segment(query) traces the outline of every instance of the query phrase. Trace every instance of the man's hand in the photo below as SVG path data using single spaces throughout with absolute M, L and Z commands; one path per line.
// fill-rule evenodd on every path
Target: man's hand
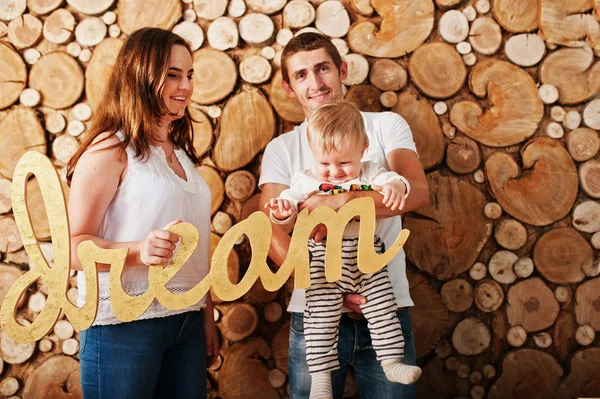
M 343 306 L 352 311 L 359 314 L 362 314 L 362 311 L 359 305 L 367 303 L 367 297 L 357 294 L 343 294 Z

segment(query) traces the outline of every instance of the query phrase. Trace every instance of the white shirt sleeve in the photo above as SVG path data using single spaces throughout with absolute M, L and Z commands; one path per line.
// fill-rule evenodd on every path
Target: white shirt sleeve
M 274 138 L 267 146 L 263 154 L 261 166 L 261 173 L 258 185 L 260 189 L 265 183 L 275 183 L 290 186 L 292 175 L 292 169 L 288 162 L 286 162 L 284 155 L 288 153 L 279 147 L 281 147 L 280 141 Z
M 368 161 L 363 163 L 363 172 L 365 173 L 365 177 L 368 181 L 370 185 L 371 184 L 380 186 L 395 180 L 401 180 L 405 184 L 406 188 L 406 192 L 404 198 L 408 196 L 410 192 L 410 184 L 406 178 L 393 171 L 388 171 L 384 168 L 380 167 L 376 164 Z
M 386 156 L 391 152 L 397 149 L 406 149 L 414 151 L 418 155 L 411 130 L 406 120 L 396 113 L 390 112 L 386 112 L 382 114 L 382 121 L 380 133 L 384 136 L 381 138 Z

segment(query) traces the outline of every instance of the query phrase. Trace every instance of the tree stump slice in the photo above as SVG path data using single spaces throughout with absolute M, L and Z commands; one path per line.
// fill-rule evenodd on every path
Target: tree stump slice
M 275 35 L 275 27 L 273 21 L 267 15 L 255 13 L 250 13 L 242 17 L 239 23 L 239 32 L 242 39 L 247 43 L 254 46 L 263 46 Z
M 444 121 L 442 125 L 442 129 L 445 136 L 452 140 L 456 135 L 456 129 L 450 122 L 446 121 Z
M 293 0 L 286 4 L 283 13 L 284 22 L 291 28 L 303 28 L 308 26 L 314 22 L 316 15 L 314 7 L 307 0 Z M 284 47 L 287 42 L 285 44 L 279 43 Z
M 446 42 L 455 44 L 464 41 L 469 34 L 469 23 L 466 16 L 461 12 L 457 10 L 450 10 L 445 12 L 439 20 L 439 31 L 440 35 Z
M 573 159 L 577 162 L 581 162 L 586 161 L 596 156 L 600 149 L 600 137 L 596 131 L 588 128 L 577 128 L 569 133 L 566 142 L 567 148 Z
M 469 365 L 465 364 L 460 364 L 458 368 L 457 369 L 457 376 L 464 379 L 468 378 L 469 375 L 471 371 Z
M 398 98 L 397 94 L 395 92 L 391 91 L 387 91 L 383 93 L 382 93 L 380 97 L 380 101 L 383 106 L 387 108 L 391 108 L 395 106 L 397 104 Z
M 591 50 L 583 48 L 568 48 L 557 50 L 548 55 L 541 64 L 539 71 L 541 82 L 554 85 L 559 90 L 559 102 L 562 104 L 575 104 L 586 101 L 595 96 L 600 89 L 600 63 L 594 63 L 594 55 Z
M 416 381 L 417 390 L 422 397 L 427 398 L 453 398 L 459 393 L 458 380 L 456 373 L 446 367 L 444 360 L 436 357 L 432 360 L 423 368 L 423 372 L 420 378 Z
M 494 231 L 494 236 L 499 245 L 508 250 L 516 250 L 522 247 L 527 242 L 527 231 L 521 223 L 512 219 L 504 219 L 496 227 Z
M 534 341 L 537 346 L 541 348 L 547 348 L 551 346 L 552 344 L 552 338 L 550 334 L 546 332 L 542 333 L 539 333 L 534 336 Z
M 276 51 L 273 47 L 269 46 L 267 46 L 261 49 L 261 56 L 268 60 L 273 60 L 275 56 L 276 52 Z
M 552 123 L 549 123 L 546 129 L 546 134 L 550 137 L 554 139 L 561 139 L 564 135 L 564 131 L 563 127 L 559 124 L 555 122 L 550 122 Z
M 29 10 L 37 15 L 44 15 L 48 14 L 58 8 L 62 4 L 63 0 L 27 0 L 27 6 Z
M 551 398 L 558 387 L 558 378 L 563 375 L 563 370 L 554 357 L 542 351 L 531 349 L 521 349 L 510 353 L 505 357 L 502 363 L 502 373 L 499 378 L 488 391 L 488 398 L 493 399 L 512 398 L 516 399 L 547 398 Z
M 0 394 L 2 394 L 5 398 L 15 394 L 19 389 L 20 387 L 19 381 L 16 378 L 12 377 L 8 377 L 3 379 L 0 383 Z
M 582 346 L 589 346 L 594 342 L 596 333 L 594 329 L 590 325 L 586 324 L 587 325 L 582 325 L 577 328 L 575 332 L 575 339 L 578 344 Z
M 108 30 L 106 25 L 100 18 L 90 17 L 81 21 L 77 26 L 75 30 L 75 35 L 77 42 L 86 47 L 92 47 L 98 44 L 106 37 Z
M 520 325 L 529 333 L 541 331 L 553 325 L 559 313 L 560 307 L 551 289 L 540 279 L 536 277 L 521 281 L 513 285 L 509 290 L 507 296 L 507 315 L 509 323 L 513 326 Z
M 481 156 L 479 148 L 475 141 L 465 136 L 460 136 L 449 142 L 446 151 L 446 163 L 451 170 L 458 174 L 464 174 L 471 173 L 478 169 L 481 163 Z
M 256 13 L 269 14 L 274 14 L 282 10 L 286 4 L 286 0 L 245 0 L 246 6 Z
M 478 169 L 478 170 L 474 172 L 473 176 L 474 180 L 478 183 L 484 183 L 486 179 L 485 178 L 485 174 L 483 170 L 484 169 Z
M 95 47 L 92 57 L 89 62 L 85 72 L 85 90 L 88 101 L 92 108 L 97 107 L 101 101 L 104 94 L 104 90 L 108 83 L 112 70 L 115 65 L 117 56 L 123 43 L 121 39 L 109 38 L 102 41 L 99 45 Z
M 27 361 L 34 353 L 36 346 L 36 342 L 22 343 L 17 343 L 7 336 L 4 331 L 0 331 L 0 355 L 5 363 L 12 364 L 21 364 Z M 19 321 L 24 322 L 20 318 Z
M 483 376 L 481 372 L 477 371 L 473 371 L 469 376 L 469 381 L 474 384 L 478 384 L 482 382 L 483 378 Z
M 491 340 L 489 329 L 480 320 L 473 318 L 467 318 L 458 323 L 458 324 L 454 330 L 452 337 L 452 343 L 457 352 L 463 355 L 476 355 L 482 353 L 489 347 Z
M 235 342 L 240 341 L 253 333 L 258 325 L 258 313 L 252 305 L 245 303 L 234 303 L 228 311 L 226 312 L 221 321 L 220 329 L 224 337 L 230 341 Z
M 516 33 L 525 32 L 530 32 L 534 30 L 538 27 L 538 0 L 494 0 L 492 3 L 492 12 L 497 22 L 505 29 L 510 32 Z
M 590 325 L 595 331 L 600 331 L 600 321 L 599 317 L 600 311 L 600 291 L 597 290 L 600 288 L 600 278 L 595 278 L 582 283 L 577 289 L 575 299 L 575 314 L 577 319 L 577 323 L 581 325 Z
M 448 326 L 449 317 L 447 308 L 438 294 L 427 282 L 420 274 L 407 270 L 407 274 L 411 296 L 416 306 L 409 308 L 414 333 L 421 337 L 416 342 L 416 354 L 419 359 L 431 352 L 437 345 Z
M 18 99 L 26 84 L 27 78 L 27 71 L 26 66 L 18 53 L 7 43 L 0 42 L 0 109 L 6 108 L 13 104 Z
M 286 379 L 286 375 L 277 369 L 274 369 L 270 371 L 269 376 L 269 381 L 271 385 L 275 388 L 281 388 L 285 383 Z
M 70 322 L 66 320 L 62 319 L 63 320 L 58 320 L 54 326 L 53 330 L 57 337 L 62 340 L 65 340 L 73 337 L 74 331 L 74 329 Z
M 588 233 L 594 233 L 600 230 L 600 203 L 588 200 L 580 203 L 576 205 L 573 211 L 573 227 L 580 231 Z
M 375 62 L 371 68 L 369 77 L 371 84 L 383 91 L 398 91 L 405 87 L 407 82 L 407 72 L 402 66 L 393 60 L 385 59 L 380 59 Z
M 76 339 L 72 338 L 70 338 L 65 340 L 62 344 L 61 348 L 63 353 L 67 355 L 73 356 L 74 355 L 79 351 L 79 343 Z
M 117 13 L 119 16 L 119 25 L 122 31 L 129 35 L 135 31 L 143 27 L 156 27 L 168 30 L 171 30 L 180 18 L 182 14 L 182 6 L 180 0 L 129 0 L 124 2 L 121 1 L 117 2 Z M 211 3 L 215 3 L 215 0 L 210 0 Z M 196 3 L 201 0 L 195 0 Z M 226 0 L 223 1 L 226 6 Z
M 54 11 L 45 19 L 42 32 L 45 39 L 52 43 L 59 44 L 64 44 L 71 38 L 76 26 L 76 21 L 74 16 L 67 10 L 63 8 L 59 8 Z
M 510 251 L 502 250 L 495 253 L 490 260 L 488 269 L 491 276 L 500 283 L 505 284 L 511 284 L 518 278 L 512 269 L 519 256 Z
M 579 172 L 579 177 L 583 191 L 589 196 L 593 198 L 600 198 L 600 161 L 594 160 L 593 159 L 586 162 L 580 167 Z
M 18 161 L 23 154 L 28 151 L 36 151 L 41 153 L 45 153 L 46 147 L 44 132 L 39 120 L 38 120 L 34 110 L 21 106 L 16 106 L 9 110 L 0 121 L 0 148 L 2 148 L 2 157 L 0 157 L 0 174 L 12 180 L 14 169 Z
M 218 171 L 211 167 L 207 166 L 201 166 L 197 168 L 197 169 L 203 179 L 206 183 L 210 189 L 211 195 L 211 214 L 214 214 L 220 207 L 223 201 L 225 192 L 224 185 L 223 181 Z
M 422 218 L 405 217 L 405 228 L 409 229 L 413 237 L 406 243 L 405 248 L 409 260 L 422 270 L 440 280 L 446 280 L 456 276 L 465 271 L 474 263 L 481 249 L 491 233 L 492 223 L 485 216 L 482 211 L 486 201 L 482 193 L 470 184 L 452 177 L 441 177 L 437 171 L 427 175 L 430 191 L 430 206 L 414 212 Z
M 54 155 L 56 160 L 61 164 L 66 165 L 70 159 L 78 149 L 79 145 L 78 141 L 71 135 L 63 134 L 55 139 L 52 146 Z
M 267 291 L 259 280 L 257 280 L 250 289 L 247 294 L 244 295 L 244 299 L 249 303 L 257 305 L 261 304 L 265 304 L 272 301 L 277 297 L 278 293 L 277 291 Z
M 585 125 L 593 129 L 600 130 L 600 99 L 595 99 L 588 103 L 585 107 L 583 111 L 583 118 Z
M 220 101 L 232 92 L 235 86 L 237 78 L 237 69 L 233 60 L 224 52 L 208 48 L 204 48 L 194 52 L 193 66 L 195 71 L 193 80 L 194 86 L 194 91 L 191 97 L 192 101 L 202 104 L 211 104 Z
M 188 109 L 192 118 L 192 127 L 194 135 L 193 146 L 199 156 L 201 156 L 209 150 L 213 140 L 213 130 L 210 122 L 206 115 L 192 104 Z
M 22 275 L 21 271 L 18 267 L 12 266 L 5 264 L 0 263 L 0 305 L 11 287 Z
M 343 61 L 345 61 L 348 66 L 348 72 L 347 76 L 343 82 L 346 85 L 357 85 L 363 83 L 366 79 L 369 74 L 369 66 L 368 62 L 365 57 L 359 54 L 351 53 L 343 57 Z
M 504 300 L 504 293 L 500 285 L 496 282 L 486 278 L 485 280 L 479 281 L 475 287 L 474 292 L 474 298 L 476 306 L 483 312 L 490 313 L 498 309 L 502 304 Z
M 518 325 L 519 326 L 514 326 L 510 328 L 507 334 L 506 340 L 511 346 L 515 347 L 520 347 L 524 345 L 527 339 L 527 332 L 522 326 Z
M 84 86 L 84 75 L 82 70 L 78 63 L 68 54 L 61 52 L 55 52 L 42 56 L 31 68 L 29 76 L 29 86 L 37 90 L 42 94 L 42 105 L 55 109 L 63 109 L 69 107 L 77 102 L 83 92 Z
M 275 110 L 280 117 L 285 120 L 292 123 L 301 123 L 305 118 L 304 112 L 298 100 L 294 97 L 288 97 L 282 87 L 282 75 L 281 70 L 277 70 L 274 75 L 271 84 L 269 99 Z
M 505 52 L 510 61 L 520 66 L 527 67 L 538 64 L 544 56 L 546 52 L 546 47 L 542 38 L 536 34 L 519 34 L 511 37 L 506 41 L 505 48 Z
M 266 364 L 267 360 L 271 358 L 272 354 L 268 345 L 263 339 L 257 338 L 252 338 L 244 342 L 236 343 L 230 347 L 219 374 L 219 394 L 224 399 L 237 399 L 245 397 L 251 398 L 280 399 L 276 389 L 269 383 L 269 375 L 270 371 Z
M 469 34 L 469 41 L 474 50 L 481 54 L 488 55 L 494 54 L 500 47 L 502 43 L 502 36 L 500 26 L 495 22 L 493 18 L 486 16 L 482 16 L 473 21 Z
M 559 142 L 553 139 L 541 136 L 530 141 L 522 149 L 522 157 L 523 172 L 509 154 L 497 152 L 491 155 L 485 162 L 485 168 L 492 192 L 503 209 L 517 219 L 526 223 L 537 226 L 545 226 L 566 216 L 574 204 L 578 189 L 578 183 L 575 166 L 569 154 Z M 561 192 L 562 196 L 554 196 L 548 193 Z
M 579 351 L 573 355 L 570 364 L 570 373 L 562 383 L 556 397 L 569 397 L 576 398 L 593 397 L 597 395 L 600 390 L 600 385 L 598 381 L 598 375 L 600 372 L 600 363 L 599 361 L 600 349 L 596 348 L 587 348 Z
M 241 92 L 230 99 L 225 105 L 221 119 L 220 135 L 217 140 L 213 152 L 213 159 L 219 170 L 226 172 L 238 169 L 249 163 L 259 151 L 263 149 L 273 136 L 275 132 L 275 119 L 270 104 L 258 89 L 251 87 L 245 87 Z
M 273 358 L 277 367 L 285 373 L 288 374 L 288 359 L 289 341 L 290 323 L 291 322 L 287 321 L 278 329 L 273 338 L 271 342 L 271 349 L 273 354 Z
M 270 64 L 268 60 L 263 57 L 258 55 L 254 55 L 247 58 L 243 60 L 240 64 L 240 75 L 244 81 L 249 83 L 258 84 L 266 82 L 270 78 L 272 69 Z
M 316 10 L 315 24 L 316 28 L 324 34 L 332 38 L 340 38 L 346 36 L 350 27 L 350 18 L 346 9 L 340 1 L 334 0 L 329 0 L 319 5 Z
M 201 18 L 212 21 L 215 20 L 224 15 L 227 8 L 227 0 L 193 0 L 194 9 L 198 17 Z
M 200 48 L 204 40 L 204 34 L 201 27 L 197 23 L 186 21 L 184 21 L 173 27 L 172 32 L 180 36 L 185 39 L 190 46 L 192 51 L 195 51 Z
M 566 114 L 566 111 L 560 106 L 556 105 L 551 108 L 550 115 L 553 120 L 557 122 L 563 122 Z
M 494 202 L 487 203 L 484 209 L 484 212 L 487 217 L 491 219 L 498 219 L 501 215 L 502 217 L 502 208 L 499 204 Z
M 566 128 L 572 130 L 576 129 L 580 126 L 581 122 L 581 115 L 578 111 L 574 110 L 566 113 L 565 116 L 563 123 Z
M 456 279 L 446 282 L 442 287 L 440 293 L 442 299 L 450 311 L 458 313 L 463 312 L 470 308 L 473 302 L 473 289 L 467 281 L 460 279 Z
M 445 362 L 445 365 L 448 370 L 452 371 L 456 371 L 460 365 L 460 360 L 453 356 L 452 357 L 448 357 Z
M 556 284 L 570 284 L 577 283 L 583 280 L 585 276 L 583 269 L 587 264 L 591 265 L 594 260 L 594 252 L 588 241 L 583 237 L 573 228 L 564 227 L 551 230 L 540 237 L 536 243 L 533 252 L 533 259 L 537 270 L 549 281 Z
M 223 51 L 234 48 L 238 46 L 239 36 L 238 27 L 234 20 L 228 17 L 219 17 L 210 24 L 207 33 L 207 39 L 210 46 L 215 49 Z
M 218 234 L 222 235 L 226 233 L 233 225 L 232 221 L 231 216 L 224 212 L 218 211 L 213 217 L 212 222 L 212 226 L 214 231 Z
M 566 4 L 556 0 L 544 0 L 539 7 L 539 25 L 541 35 L 547 40 L 557 44 L 573 47 L 581 47 L 584 43 L 583 39 L 588 35 L 593 37 L 597 35 L 594 31 L 598 31 L 598 22 L 590 14 L 582 14 L 590 9 L 591 2 L 583 1 L 574 2 Z
M 452 347 L 446 339 L 441 339 L 435 349 L 435 352 L 439 358 L 444 359 L 448 357 L 451 353 L 452 351 Z
M 90 15 L 97 15 L 102 13 L 106 11 L 114 4 L 114 0 L 67 0 L 68 4 L 79 13 Z
M 357 105 L 360 110 L 364 112 L 380 112 L 382 109 L 381 99 L 382 93 L 376 88 L 370 85 L 356 85 L 351 87 L 345 95 L 345 99 Z M 397 96 L 393 93 L 395 98 Z
M 371 6 L 371 0 L 351 0 L 351 3 L 354 7 L 361 15 L 366 16 L 371 16 L 374 11 L 372 7 Z
M 353 25 L 348 34 L 348 44 L 353 51 L 366 55 L 383 58 L 394 58 L 401 57 L 411 52 L 423 44 L 429 36 L 434 26 L 434 3 L 430 0 L 371 0 L 371 5 L 382 19 L 380 27 L 369 21 L 359 22 Z
M 274 323 L 280 320 L 283 314 L 283 310 L 281 305 L 277 302 L 270 302 L 265 306 L 264 311 L 264 315 L 266 320 L 271 323 Z
M 25 14 L 19 18 L 16 18 L 11 21 L 8 26 L 8 37 L 11 43 L 17 48 L 21 49 L 33 46 L 39 39 L 42 35 L 42 30 L 43 26 L 41 21 L 32 14 Z
M 472 70 L 469 80 L 471 91 L 479 98 L 487 98 L 489 105 L 484 111 L 479 103 L 471 101 L 461 101 L 454 104 L 451 110 L 450 118 L 453 125 L 478 142 L 493 147 L 503 147 L 519 143 L 523 141 L 534 134 L 543 116 L 544 110 L 542 101 L 538 98 L 537 87 L 531 76 L 521 69 L 507 62 L 493 59 L 488 59 L 477 64 Z
M 240 220 L 244 220 L 248 217 L 253 213 L 259 210 L 259 202 L 260 194 L 255 194 L 243 203 Z
M 451 97 L 457 93 L 464 85 L 467 71 L 460 55 L 453 46 L 439 42 L 433 42 L 421 46 L 415 50 L 410 60 L 408 70 L 412 80 L 419 90 L 428 96 L 437 99 L 443 99 Z
M 532 259 L 528 257 L 523 257 L 525 258 L 520 258 L 515 262 L 514 267 L 514 271 L 516 275 L 520 278 L 527 278 L 533 273 L 534 269 L 534 264 Z
M 25 12 L 26 8 L 26 0 L 4 0 L 0 6 L 0 20 L 10 21 L 20 16 Z
M 478 262 L 477 261 L 469 270 L 469 274 L 472 279 L 476 281 L 482 280 L 486 275 L 487 273 L 487 268 L 484 263 Z
M 568 286 L 558 286 L 554 291 L 556 299 L 561 303 L 567 303 L 571 300 L 572 296 L 570 289 Z
M 413 88 L 405 89 L 398 97 L 398 100 L 392 111 L 402 116 L 407 122 L 411 128 L 419 156 L 424 169 L 429 169 L 441 163 L 444 155 L 444 138 L 438 117 L 433 109 L 432 105 Z
M 46 398 L 67 399 L 74 399 L 83 398 L 80 382 L 79 362 L 71 357 L 65 356 L 52 356 L 33 371 L 25 383 L 22 399 Z

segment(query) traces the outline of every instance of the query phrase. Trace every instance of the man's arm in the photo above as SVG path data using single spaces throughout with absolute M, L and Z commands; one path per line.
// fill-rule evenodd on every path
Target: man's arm
M 383 195 L 377 192 L 371 191 L 355 191 L 333 196 L 313 196 L 309 198 L 300 205 L 299 210 L 307 208 L 310 212 L 322 205 L 326 205 L 337 211 L 346 203 L 353 199 L 368 196 L 373 198 L 375 205 L 377 218 L 385 218 L 398 215 L 427 206 L 429 202 L 429 192 L 428 183 L 422 166 L 415 152 L 407 149 L 396 149 L 388 154 L 386 158 L 391 170 L 405 177 L 409 182 L 411 186 L 411 190 L 405 202 L 404 207 L 394 210 L 387 208 L 383 202 Z
M 286 232 L 282 226 L 283 225 L 272 224 L 272 236 L 268 256 L 279 266 L 284 262 L 291 240 L 290 236 Z M 262 187 L 262 191 L 259 200 L 259 209 L 269 215 L 269 209 L 265 208 L 265 204 L 269 202 L 271 198 L 279 197 L 282 191 L 289 188 L 288 186 L 282 184 L 272 183 L 265 183 Z

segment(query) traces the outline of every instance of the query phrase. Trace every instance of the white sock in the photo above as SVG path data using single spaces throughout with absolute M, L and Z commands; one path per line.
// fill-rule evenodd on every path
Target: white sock
M 310 395 L 309 399 L 333 399 L 331 381 L 331 372 L 321 372 L 319 373 L 311 374 L 311 386 Z
M 383 369 L 386 376 L 390 381 L 399 383 L 404 384 L 411 384 L 417 381 L 423 371 L 419 367 L 415 366 L 408 365 L 402 364 L 399 360 L 395 359 L 389 359 L 387 360 L 383 360 L 382 363 Z

